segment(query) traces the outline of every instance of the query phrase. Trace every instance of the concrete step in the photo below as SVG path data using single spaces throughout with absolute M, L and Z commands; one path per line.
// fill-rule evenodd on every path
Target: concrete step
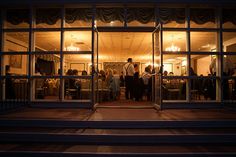
M 116 157 L 133 156 L 131 157 L 138 156 L 147 156 L 154 157 L 152 156 L 165 157 L 195 157 L 199 156 L 208 157 L 232 157 L 236 155 L 236 145 L 198 145 L 200 144 L 194 145 L 167 145 L 145 146 L 124 146 L 120 145 L 116 146 L 112 145 L 99 145 L 101 146 L 93 145 L 86 145 L 64 144 L 46 144 L 48 145 L 42 144 L 0 144 L 0 155 L 6 157 L 26 157 L 30 156 L 39 157 L 56 157 L 60 156 L 67 157 L 76 157 L 80 156 L 85 157 Z
M 35 127 L 58 128 L 74 128 L 85 129 L 89 128 L 94 129 L 131 129 L 135 128 L 144 129 L 170 128 L 236 128 L 236 120 L 228 119 L 223 120 L 219 119 L 210 119 L 188 120 L 88 120 L 82 121 L 67 119 L 60 120 L 56 119 L 0 119 L 0 127 Z
M 69 143 L 102 145 L 103 144 L 114 144 L 134 145 L 132 144 L 141 145 L 166 144 L 190 144 L 205 143 L 212 144 L 216 143 L 227 144 L 236 144 L 236 133 L 232 132 L 226 133 L 216 133 L 212 132 L 208 133 L 201 132 L 193 133 L 177 133 L 179 132 L 171 133 L 151 133 L 153 134 L 147 133 L 136 133 L 138 134 L 128 133 L 121 134 L 115 133 L 64 133 L 66 132 L 58 133 L 34 132 L 0 132 L 0 136 L 1 142 L 16 142 L 21 143 L 19 142 L 32 143 L 30 142 L 36 143 L 40 142 L 41 143 Z
M 118 135 L 167 135 L 165 134 L 174 135 L 178 135 L 182 134 L 187 135 L 197 134 L 195 135 L 202 134 L 212 134 L 210 135 L 219 134 L 232 134 L 236 133 L 236 128 L 169 128 L 149 129 L 89 129 L 69 128 L 51 128 L 31 127 L 5 127 L 0 129 L 0 133 L 31 133 L 38 134 L 36 133 L 43 134 L 41 133 L 58 134 L 62 134 L 60 133 L 69 134 L 75 134 L 82 135 L 80 134 L 87 135 L 85 134 L 98 135 L 113 135 L 111 134 Z

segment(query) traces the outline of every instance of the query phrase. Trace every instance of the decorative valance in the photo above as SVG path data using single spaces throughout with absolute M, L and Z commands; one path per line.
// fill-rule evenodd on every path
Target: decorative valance
M 117 21 L 124 22 L 124 8 L 97 8 L 96 11 L 96 20 L 99 20 L 105 23 L 110 23 L 112 21 Z
M 159 17 L 157 18 L 160 18 L 160 22 L 164 24 L 170 23 L 172 21 L 177 21 L 175 22 L 181 24 L 185 23 L 185 9 L 183 8 L 160 8 L 159 11 Z
M 215 23 L 216 16 L 215 15 L 215 10 L 213 9 L 190 9 L 190 20 L 195 22 L 195 23 L 200 25 L 203 24 L 208 23 L 206 22 L 211 22 Z
M 70 23 L 68 24 L 72 23 L 77 20 L 81 20 L 87 22 L 91 22 L 92 20 L 92 10 L 89 8 L 75 8 L 71 9 L 66 9 L 65 17 L 66 23 Z
M 150 22 L 155 22 L 155 8 L 96 8 L 96 14 L 95 18 L 105 23 L 109 23 L 117 20 L 123 22 L 125 21 L 125 17 L 127 22 L 138 21 L 143 24 Z M 159 12 L 157 14 L 157 20 L 164 24 L 168 23 L 172 21 L 176 21 L 177 23 L 184 24 L 186 17 L 185 12 L 186 8 L 158 8 Z M 67 8 L 65 11 L 65 17 L 66 23 L 72 23 L 78 20 L 87 22 L 91 22 L 93 13 L 91 8 Z M 35 17 L 36 17 L 36 24 L 45 23 L 51 25 L 55 24 L 61 17 L 61 9 L 55 8 L 50 9 L 37 9 Z M 191 21 L 193 21 L 198 24 L 204 24 L 208 22 L 215 22 L 216 20 L 215 9 L 210 9 L 190 8 L 190 17 Z M 6 11 L 6 20 L 12 24 L 17 25 L 21 23 L 30 23 L 29 13 L 29 9 L 11 9 Z M 236 25 L 236 15 L 235 13 L 236 9 L 223 9 L 222 14 L 223 23 L 227 22 L 231 22 Z
M 223 20 L 223 23 L 230 22 L 234 24 L 235 26 L 236 24 L 236 9 L 223 9 L 222 13 L 223 11 L 223 18 L 222 16 Z
M 54 25 L 60 18 L 61 20 L 61 9 L 37 9 L 36 12 L 36 24 L 45 23 L 49 25 Z
M 25 9 L 18 9 L 14 10 L 7 10 L 6 16 L 6 20 L 10 23 L 14 25 L 17 25 L 21 23 L 28 23 L 28 24 L 30 23 L 30 19 L 29 16 L 30 18 L 29 10 Z
M 153 8 L 127 8 L 127 22 L 131 22 L 136 20 L 143 24 L 147 24 L 149 22 L 154 22 L 155 20 L 155 9 Z

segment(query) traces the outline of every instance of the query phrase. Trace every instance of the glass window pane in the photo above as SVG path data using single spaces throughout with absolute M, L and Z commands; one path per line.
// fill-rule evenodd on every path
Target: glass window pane
M 96 17 L 95 15 L 96 20 L 96 22 L 95 20 L 97 26 L 106 26 L 111 27 L 120 26 L 124 26 L 124 8 L 97 8 L 96 11 Z
M 217 33 L 215 32 L 191 32 L 190 35 L 191 47 L 191 51 L 200 52 L 214 52 L 218 51 L 217 48 Z
M 65 54 L 63 58 L 64 58 L 63 66 L 64 68 L 63 74 L 66 75 L 91 75 L 91 55 L 79 54 Z
M 163 71 L 163 76 L 186 76 L 187 74 L 187 56 L 185 55 L 163 55 L 163 66 L 164 64 Z
M 155 9 L 153 8 L 127 8 L 127 25 L 130 26 L 134 26 L 138 27 L 139 26 L 154 27 L 155 25 L 155 18 L 154 13 Z
M 193 8 L 191 9 L 190 10 L 190 27 L 193 28 L 216 28 L 216 21 L 215 10 L 210 8 L 207 9 Z
M 60 81 L 60 79 L 48 78 L 36 78 L 38 79 L 34 79 L 33 82 L 35 88 L 33 88 L 34 90 L 34 94 L 35 100 L 39 99 L 52 100 L 58 100 L 59 98 Z
M 227 28 L 232 29 L 236 28 L 235 15 L 236 9 L 223 9 L 222 14 L 223 23 L 222 21 L 223 25 L 223 28 Z
M 236 52 L 236 32 L 223 32 L 223 42 L 224 52 Z
M 163 100 L 186 100 L 186 81 L 187 83 L 186 79 L 165 79 L 165 77 L 162 81 L 163 86 L 162 87 L 162 95 Z
M 170 51 L 174 52 L 179 51 L 186 51 L 186 32 L 169 31 L 163 31 L 163 51 Z
M 191 62 L 190 75 L 195 76 L 206 76 L 211 75 L 210 69 L 213 65 L 211 65 L 211 63 L 213 64 L 213 62 L 212 62 L 215 58 L 217 56 L 211 55 L 191 55 Z M 214 72 L 219 71 L 215 69 L 216 68 L 215 66 L 217 65 L 214 65 L 214 71 L 213 69 Z
M 2 79 L 0 79 L 0 101 L 4 100 L 3 99 L 3 84 L 4 80 Z
M 61 9 L 53 8 L 49 8 L 45 9 L 36 9 L 36 27 L 39 28 L 57 28 L 61 27 Z
M 28 73 L 28 55 L 3 55 L 3 61 L 2 59 L 3 65 L 3 74 L 5 75 L 6 73 L 10 73 L 12 75 L 27 75 Z
M 69 79 L 65 79 L 64 85 L 65 87 L 65 99 L 68 100 L 91 100 L 91 90 L 92 88 L 91 83 L 92 83 L 91 79 L 81 79 L 71 78 Z
M 57 73 L 60 73 L 60 55 L 58 54 L 35 54 L 37 55 L 33 55 L 32 58 L 33 63 L 34 63 L 32 67 L 33 73 L 33 75 L 38 76 L 57 76 L 61 75 Z
M 65 11 L 65 26 L 68 27 L 91 27 L 92 25 L 92 9 L 90 8 L 67 8 Z
M 192 79 L 190 80 L 191 88 L 190 93 L 191 91 L 191 100 L 198 101 L 215 100 L 216 100 L 216 79 L 213 79 L 210 77 L 207 78 L 199 77 L 196 79 Z
M 28 90 L 28 79 L 23 78 L 19 79 L 6 78 L 4 83 L 3 86 L 5 89 L 5 98 L 6 100 L 13 99 L 17 99 L 19 101 L 27 101 L 29 96 L 28 93 L 29 93 Z
M 35 32 L 35 51 L 60 51 L 60 32 Z
M 233 79 L 224 79 L 223 82 L 223 99 L 226 100 L 232 100 L 230 101 L 235 100 L 236 100 L 236 78 L 231 78 Z
M 236 74 L 236 55 L 224 55 L 223 62 L 223 75 L 226 76 L 233 76 L 231 75 L 235 76 Z
M 6 11 L 6 20 L 4 24 L 4 28 L 13 28 L 11 29 L 18 28 L 29 28 L 30 18 L 30 13 L 29 15 L 30 11 L 27 9 L 10 9 Z
M 8 33 L 4 33 L 4 51 L 7 52 L 26 52 L 28 51 L 29 41 L 29 33 L 27 32 L 6 32 Z
M 186 27 L 186 20 L 185 9 L 183 8 L 160 8 L 159 10 L 159 14 L 161 22 L 163 23 L 163 27 L 180 28 L 182 28 Z
M 91 51 L 92 47 L 91 44 L 92 36 L 92 32 L 90 31 L 66 31 L 64 34 L 64 51 Z

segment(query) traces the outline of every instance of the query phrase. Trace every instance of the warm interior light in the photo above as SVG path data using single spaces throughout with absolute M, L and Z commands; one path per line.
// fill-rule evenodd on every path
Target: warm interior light
M 176 46 L 172 43 L 171 46 L 166 48 L 165 51 L 170 51 L 175 52 L 180 51 L 180 48 Z
M 69 47 L 68 45 L 66 48 L 66 51 L 79 51 L 80 50 L 79 47 L 77 47 L 73 46 L 72 42 Z

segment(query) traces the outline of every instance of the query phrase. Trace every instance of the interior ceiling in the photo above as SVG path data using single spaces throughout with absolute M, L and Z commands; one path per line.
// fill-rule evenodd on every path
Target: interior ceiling
M 110 33 L 106 32 L 104 33 L 100 33 L 99 36 L 99 55 L 101 60 L 114 61 L 126 61 L 129 57 L 133 58 L 134 61 L 138 61 L 145 60 L 145 61 L 150 60 L 151 62 L 152 50 L 152 34 L 150 33 L 124 32 L 114 32 Z

